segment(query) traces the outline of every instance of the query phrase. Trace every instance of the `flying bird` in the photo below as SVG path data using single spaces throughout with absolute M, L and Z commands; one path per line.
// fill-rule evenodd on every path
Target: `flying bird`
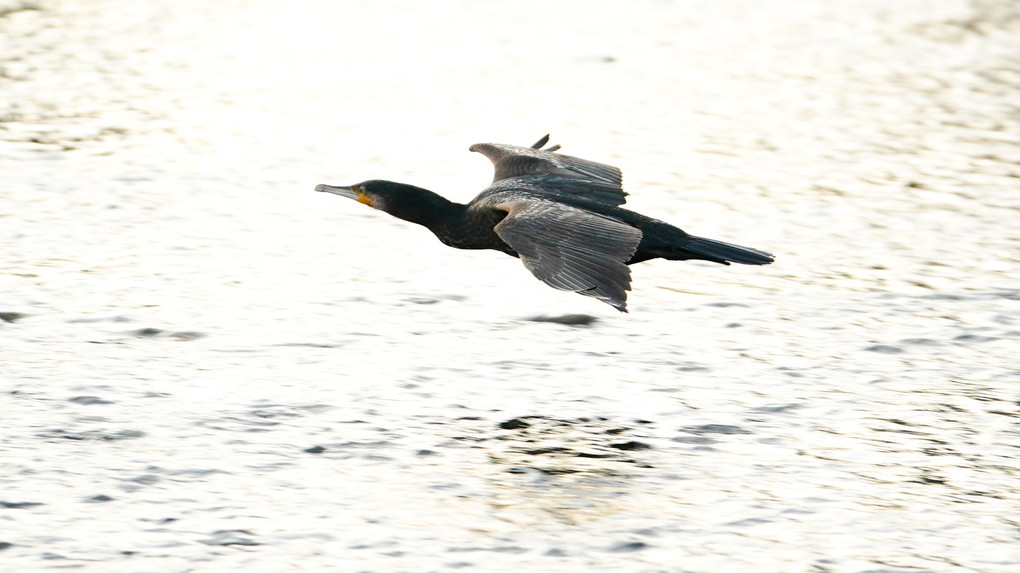
M 315 190 L 347 197 L 410 222 L 425 226 L 448 246 L 463 249 L 493 249 L 518 258 L 534 276 L 551 287 L 596 298 L 624 312 L 632 280 L 628 265 L 656 258 L 671 260 L 704 260 L 727 265 L 732 262 L 751 265 L 772 264 L 774 255 L 760 250 L 691 235 L 677 227 L 621 207 L 626 201 L 621 172 L 617 167 L 557 153 L 559 145 L 546 148 L 548 134 L 530 147 L 487 143 L 474 144 L 469 150 L 483 154 L 495 165 L 493 183 L 467 204 L 455 203 L 431 191 L 411 185 L 382 180 L 370 180 L 348 186 L 317 185 Z

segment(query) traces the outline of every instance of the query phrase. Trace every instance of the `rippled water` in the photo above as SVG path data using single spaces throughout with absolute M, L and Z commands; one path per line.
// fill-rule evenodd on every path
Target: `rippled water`
M 600 5 L 583 2 L 267 2 L 0 1 L 0 537 L 0 569 L 120 571 L 409 571 L 464 570 L 919 572 L 1020 570 L 1020 376 L 1016 360 L 1020 307 L 1020 9 L 1005 1 L 645 1 Z M 547 131 L 568 153 L 621 166 L 633 208 L 703 235 L 770 250 L 779 258 L 767 268 L 656 261 L 635 266 L 629 316 L 591 299 L 546 288 L 510 256 L 446 249 L 426 231 L 312 188 L 379 177 L 409 182 L 467 201 L 492 177 L 489 162 L 465 149 L 478 141 L 529 144 Z M 536 321 L 568 315 L 583 324 Z

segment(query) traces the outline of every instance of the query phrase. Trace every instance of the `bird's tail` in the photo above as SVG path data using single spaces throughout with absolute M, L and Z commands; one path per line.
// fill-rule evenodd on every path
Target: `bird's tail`
M 690 236 L 681 249 L 680 253 L 684 259 L 701 259 L 728 265 L 731 262 L 750 265 L 763 265 L 772 263 L 775 259 L 772 254 L 756 249 L 736 245 L 712 239 Z

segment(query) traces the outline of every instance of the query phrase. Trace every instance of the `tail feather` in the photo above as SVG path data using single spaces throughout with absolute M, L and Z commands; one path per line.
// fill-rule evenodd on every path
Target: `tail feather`
M 688 241 L 684 244 L 682 250 L 683 258 L 707 260 L 727 265 L 731 262 L 750 265 L 763 265 L 772 263 L 775 259 L 772 254 L 759 250 L 732 244 L 712 239 L 690 236 Z

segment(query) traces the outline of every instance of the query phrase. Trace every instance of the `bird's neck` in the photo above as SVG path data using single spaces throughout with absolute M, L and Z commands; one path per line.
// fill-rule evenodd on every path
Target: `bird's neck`
M 493 209 L 472 208 L 470 204 L 462 204 L 451 201 L 431 191 L 409 185 L 399 184 L 402 192 L 399 199 L 383 206 L 383 210 L 398 218 L 424 226 L 431 231 L 445 244 L 454 248 L 471 249 L 493 249 L 516 255 L 514 251 L 500 239 L 494 230 L 495 226 L 506 216 L 506 212 Z
M 441 232 L 445 232 L 460 225 L 468 206 L 451 201 L 440 195 L 426 189 L 413 187 L 414 200 L 387 207 L 385 210 L 392 215 L 409 222 L 425 226 L 442 238 Z

